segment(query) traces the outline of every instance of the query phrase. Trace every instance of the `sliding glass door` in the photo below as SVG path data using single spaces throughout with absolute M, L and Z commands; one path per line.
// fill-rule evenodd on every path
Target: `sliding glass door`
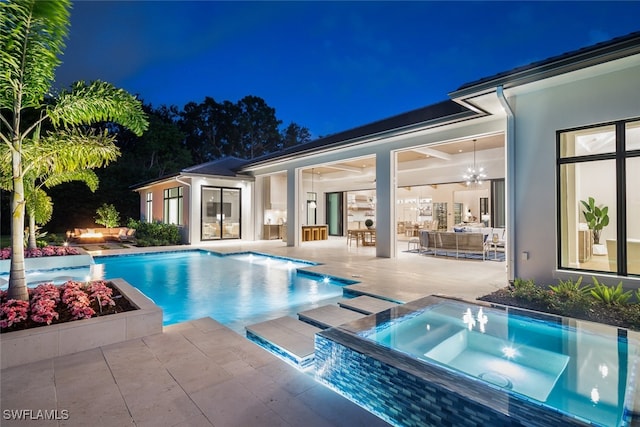
M 202 187 L 201 224 L 201 240 L 238 239 L 241 237 L 241 190 L 236 188 L 212 187 Z

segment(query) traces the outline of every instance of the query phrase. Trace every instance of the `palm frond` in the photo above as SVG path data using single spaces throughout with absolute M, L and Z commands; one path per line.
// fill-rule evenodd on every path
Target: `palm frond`
M 90 169 L 84 169 L 76 171 L 61 173 L 45 177 L 43 181 L 43 185 L 49 188 L 56 186 L 63 183 L 78 181 L 85 183 L 89 189 L 93 192 L 97 190 L 99 183 L 99 179 L 96 173 Z
M 61 129 L 47 135 L 36 143 L 24 144 L 23 149 L 23 164 L 25 170 L 33 171 L 37 176 L 51 175 L 91 168 L 97 168 L 105 166 L 119 157 L 121 151 L 115 144 L 115 136 L 109 135 L 107 131 L 97 132 L 91 130 L 85 131 L 77 129 Z
M 13 110 L 17 104 L 21 108 L 38 107 L 49 89 L 54 77 L 54 70 L 61 63 L 59 58 L 65 46 L 65 39 L 68 33 L 70 1 L 66 0 L 45 1 L 37 0 L 0 1 L 0 67 L 2 74 L 0 81 L 0 109 Z
M 36 189 L 29 193 L 26 199 L 26 208 L 29 215 L 33 215 L 37 224 L 43 225 L 51 220 L 53 209 L 53 203 L 50 197 L 41 189 Z
M 148 128 L 148 122 L 140 101 L 124 90 L 115 87 L 109 83 L 96 80 L 88 85 L 81 81 L 73 84 L 71 91 L 64 91 L 60 93 L 56 105 L 47 110 L 54 126 L 88 125 L 100 122 L 114 122 L 126 127 L 139 136 Z

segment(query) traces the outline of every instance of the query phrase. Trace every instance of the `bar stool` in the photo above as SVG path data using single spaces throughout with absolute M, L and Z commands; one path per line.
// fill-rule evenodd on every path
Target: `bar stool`
M 327 227 L 323 227 L 325 226 L 319 228 L 320 236 L 318 237 L 322 240 L 327 240 Z
M 412 249 L 419 250 L 420 241 L 419 238 L 414 237 L 408 240 L 408 251 L 411 251 Z

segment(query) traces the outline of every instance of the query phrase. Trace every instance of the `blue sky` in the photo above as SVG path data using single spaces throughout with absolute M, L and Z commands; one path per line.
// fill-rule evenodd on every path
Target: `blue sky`
M 235 102 L 247 95 L 259 96 L 276 110 L 276 116 L 286 125 L 291 122 L 308 127 L 314 136 L 332 134 L 447 99 L 447 94 L 463 84 L 542 59 L 640 30 L 640 2 L 381 2 L 377 1 L 337 2 L 82 1 L 73 3 L 70 37 L 57 74 L 57 85 L 65 87 L 75 80 L 104 80 L 123 88 L 155 106 L 175 105 L 181 108 L 188 102 L 201 103 L 207 95 L 219 102 L 226 100 Z

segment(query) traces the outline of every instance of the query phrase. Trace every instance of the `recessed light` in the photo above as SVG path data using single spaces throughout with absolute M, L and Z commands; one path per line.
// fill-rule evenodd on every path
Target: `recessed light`
M 464 151 L 461 149 L 458 150 L 459 154 L 460 153 Z

